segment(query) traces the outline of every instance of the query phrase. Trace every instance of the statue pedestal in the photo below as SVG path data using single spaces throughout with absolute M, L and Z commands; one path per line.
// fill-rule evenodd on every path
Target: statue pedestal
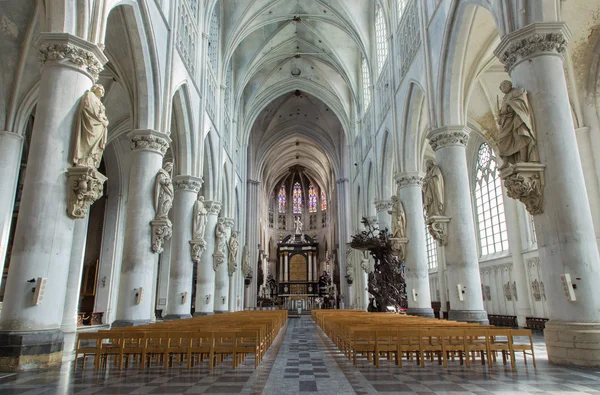
M 406 248 L 408 241 L 408 239 L 404 237 L 405 238 L 390 238 L 391 243 L 392 253 L 395 256 L 401 261 L 405 260 L 406 254 Z
M 439 246 L 446 246 L 448 239 L 448 224 L 452 218 L 444 216 L 429 216 L 426 222 L 428 226 L 428 230 L 432 237 L 437 241 Z
M 206 249 L 207 245 L 207 242 L 203 239 L 194 239 L 189 242 L 191 246 L 191 255 L 192 261 L 197 263 L 200 261 L 202 254 Z
M 545 165 L 538 163 L 518 163 L 509 165 L 501 170 L 500 178 L 504 181 L 504 185 L 507 191 L 507 195 L 511 198 L 518 200 L 525 204 L 527 211 L 532 215 L 541 214 L 543 211 L 543 191 L 545 183 L 544 175 Z
M 103 194 L 103 185 L 107 178 L 95 169 L 81 166 L 68 168 L 68 179 L 69 191 L 67 211 L 70 217 L 76 219 L 83 219 L 87 216 L 89 207 Z
M 152 221 L 151 220 L 150 224 L 152 228 L 152 248 L 153 252 L 159 254 L 163 252 L 164 241 L 171 238 L 172 234 L 172 224 L 170 220 L 166 219 L 156 219 Z

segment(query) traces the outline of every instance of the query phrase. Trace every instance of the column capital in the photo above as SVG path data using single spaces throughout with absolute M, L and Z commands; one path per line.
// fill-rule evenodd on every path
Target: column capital
M 173 185 L 175 190 L 188 191 L 198 193 L 202 187 L 203 181 L 203 177 L 197 177 L 186 175 L 179 175 L 174 177 L 173 178 Z
M 258 186 L 260 183 L 260 181 L 249 179 L 248 178 L 247 183 L 254 186 Z
M 170 138 L 167 134 L 153 130 L 134 130 L 127 135 L 131 139 L 130 148 L 133 151 L 142 150 L 155 152 L 161 155 L 165 154 L 171 142 Z
M 208 200 L 204 202 L 205 207 L 209 215 L 211 214 L 213 215 L 217 215 L 220 213 L 221 207 L 221 202 L 215 201 L 210 201 Z
M 551 55 L 563 58 L 565 53 L 568 40 L 572 35 L 571 31 L 565 22 L 545 22 L 543 23 L 533 23 L 521 29 L 512 32 L 503 37 L 500 43 L 494 52 L 496 56 L 505 66 L 505 70 L 510 73 L 515 66 L 523 61 L 542 55 Z
M 337 180 L 336 179 L 336 184 L 342 184 L 350 181 L 349 180 L 348 178 L 341 178 Z
M 422 172 L 417 171 L 415 172 L 411 172 L 397 173 L 395 176 L 395 180 L 397 185 L 399 189 L 410 186 L 416 186 L 422 188 L 425 175 L 426 174 Z
M 233 226 L 235 222 L 233 218 L 222 217 L 221 219 L 223 224 L 225 227 L 230 229 L 234 227 Z
M 374 201 L 374 204 L 376 208 L 376 212 L 380 213 L 378 212 L 386 211 L 386 212 L 392 208 L 392 203 L 391 199 L 378 199 Z
M 93 81 L 97 81 L 99 74 L 102 70 L 108 59 L 99 46 L 90 42 L 68 33 L 58 33 L 42 32 L 37 40 L 35 45 L 38 49 L 38 58 L 43 68 L 45 65 L 56 64 L 64 65 L 78 70 L 88 74 Z
M 24 136 L 18 133 L 12 132 L 10 131 L 0 130 L 0 137 L 4 138 L 4 137 L 8 138 L 12 138 L 20 141 L 24 140 Z
M 469 138 L 469 134 L 466 128 L 462 126 L 445 126 L 440 128 L 431 130 L 427 136 L 434 151 L 451 146 L 461 146 L 466 147 Z

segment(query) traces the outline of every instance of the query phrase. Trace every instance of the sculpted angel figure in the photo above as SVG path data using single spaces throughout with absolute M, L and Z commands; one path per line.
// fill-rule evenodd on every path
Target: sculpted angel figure
M 431 160 L 427 160 L 427 172 L 423 184 L 423 203 L 428 217 L 433 216 L 444 216 L 444 180 L 440 168 Z
M 73 164 L 76 166 L 82 166 L 92 168 L 98 168 L 104 151 L 107 140 L 107 127 L 109 123 L 105 111 L 105 107 L 100 99 L 104 96 L 104 90 L 103 86 L 99 84 L 95 84 L 92 88 L 83 95 L 80 102 L 76 124 L 76 129 L 75 144 L 73 158 Z
M 505 95 L 498 113 L 499 135 L 498 145 L 499 149 L 499 154 L 503 161 L 503 167 L 520 162 L 539 162 L 539 158 L 536 145 L 538 145 L 533 132 L 531 113 L 527 97 L 527 93 L 525 89 L 513 87 L 511 81 L 505 80 L 500 85 L 500 89 Z
M 168 219 L 168 214 L 172 206 L 174 191 L 171 176 L 173 165 L 171 162 L 167 162 L 159 171 L 155 179 L 154 198 L 156 214 L 155 219 Z
M 391 230 L 393 238 L 402 238 L 406 237 L 406 218 L 405 211 L 403 205 L 398 196 L 392 196 L 392 210 L 387 212 L 392 216 Z
M 205 232 L 206 227 L 207 213 L 204 202 L 204 197 L 198 194 L 197 200 L 194 204 L 193 213 L 193 228 L 192 230 L 193 240 L 203 240 Z

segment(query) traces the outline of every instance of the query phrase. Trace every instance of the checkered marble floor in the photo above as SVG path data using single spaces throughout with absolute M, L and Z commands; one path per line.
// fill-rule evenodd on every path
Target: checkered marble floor
M 468 370 L 457 362 L 450 362 L 448 369 L 428 362 L 424 369 L 405 362 L 402 369 L 387 361 L 382 361 L 379 370 L 363 358 L 354 366 L 313 322 L 308 315 L 290 319 L 267 353 L 258 369 L 254 369 L 254 359 L 249 357 L 238 369 L 231 369 L 230 361 L 226 361 L 211 372 L 206 361 L 190 370 L 183 367 L 176 367 L 166 370 L 157 367 L 146 371 L 131 369 L 120 372 L 114 369 L 95 372 L 91 366 L 73 373 L 72 365 L 65 366 L 60 370 L 40 373 L 0 374 L 0 395 L 109 394 L 270 394 L 375 394 L 379 393 L 404 394 L 600 394 L 600 370 L 588 370 L 555 366 L 548 363 L 543 339 L 539 334 L 535 339 L 537 370 L 518 357 L 516 371 L 498 361 L 491 369 L 474 363 Z

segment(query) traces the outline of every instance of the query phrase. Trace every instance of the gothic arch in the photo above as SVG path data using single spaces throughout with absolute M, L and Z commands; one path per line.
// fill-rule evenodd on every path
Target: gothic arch
M 192 158 L 192 153 L 190 147 L 194 146 L 192 139 L 195 135 L 194 131 L 195 129 L 192 115 L 189 109 L 189 94 L 187 85 L 185 84 L 178 88 L 173 97 L 172 103 L 171 126 L 171 136 L 175 153 L 176 167 L 181 175 L 192 175 L 192 170 L 191 166 Z

